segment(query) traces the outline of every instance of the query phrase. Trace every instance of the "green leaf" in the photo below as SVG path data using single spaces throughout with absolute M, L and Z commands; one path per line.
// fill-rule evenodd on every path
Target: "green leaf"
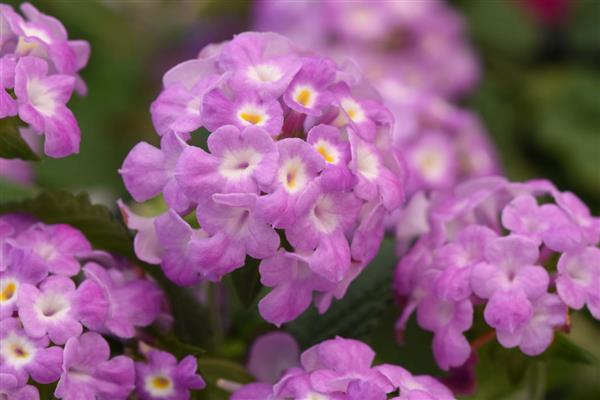
M 236 384 L 245 384 L 255 380 L 243 366 L 235 362 L 225 359 L 209 357 L 198 357 L 198 371 L 206 381 L 207 385 L 206 389 L 199 392 L 193 392 L 193 399 L 229 399 L 230 393 L 217 386 L 218 381 L 223 380 Z
M 581 347 L 572 341 L 565 335 L 561 333 L 556 333 L 554 340 L 551 346 L 541 358 L 550 359 L 556 358 L 565 360 L 570 362 L 596 366 L 600 366 L 599 360 L 589 351 Z
M 11 202 L 21 201 L 35 196 L 37 192 L 35 188 L 26 186 L 4 179 L 0 177 L 0 204 Z
M 246 261 L 244 267 L 238 269 L 231 273 L 231 276 L 236 293 L 242 304 L 247 307 L 252 306 L 262 287 L 260 283 L 260 277 L 258 267 L 260 261 L 250 257 L 246 257 Z
M 333 337 L 337 335 L 346 337 L 359 338 L 368 335 L 377 324 L 388 306 L 393 303 L 393 296 L 391 284 L 396 260 L 393 239 L 385 238 L 377 256 L 350 286 L 344 298 L 339 301 L 334 301 L 331 307 L 325 314 L 321 315 L 313 307 L 296 320 L 288 325 L 287 329 L 294 334 L 303 348 Z
M 0 213 L 19 212 L 30 214 L 36 217 L 45 223 L 52 224 L 62 223 L 70 225 L 82 231 L 95 248 L 133 258 L 131 238 L 126 227 L 114 217 L 108 208 L 102 205 L 92 204 L 87 193 L 82 193 L 75 195 L 65 191 L 43 192 L 36 197 L 19 202 L 11 202 L 0 205 Z
M 15 116 L 11 118 L 6 118 L 0 119 L 0 157 L 7 159 L 21 159 L 31 161 L 39 161 L 40 159 L 38 155 L 32 150 L 24 139 L 20 135 L 18 127 L 18 120 Z

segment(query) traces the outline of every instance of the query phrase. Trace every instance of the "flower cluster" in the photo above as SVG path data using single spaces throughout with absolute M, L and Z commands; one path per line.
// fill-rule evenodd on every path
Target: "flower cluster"
M 555 330 L 568 326 L 568 308 L 579 310 L 585 305 L 596 319 L 600 319 L 600 225 L 600 219 L 590 215 L 588 208 L 572 193 L 559 191 L 548 181 L 532 181 L 525 183 L 511 183 L 503 178 L 492 177 L 477 179 L 461 184 L 452 191 L 434 194 L 423 202 L 425 232 L 398 265 L 395 280 L 395 288 L 404 305 L 403 313 L 396 326 L 402 331 L 411 314 L 416 310 L 418 325 L 434 333 L 433 350 L 438 364 L 445 369 L 464 364 L 472 351 L 464 333 L 472 327 L 474 308 L 482 305 L 485 322 L 493 329 L 500 344 L 506 348 L 518 347 L 527 355 L 539 355 L 551 344 Z
M 204 386 L 202 379 L 195 374 L 196 362 L 193 357 L 187 357 L 178 364 L 172 355 L 156 350 L 147 351 L 148 361 L 134 362 L 130 356 L 120 355 L 111 358 L 109 345 L 104 336 L 124 340 L 136 337 L 136 329 L 150 325 L 166 313 L 164 294 L 154 282 L 146 278 L 129 264 L 106 253 L 94 250 L 82 233 L 67 225 L 45 225 L 22 215 L 5 215 L 0 218 L 0 395 L 18 399 L 39 399 L 38 390 L 29 384 L 43 385 L 58 382 L 53 396 L 62 399 L 126 399 L 135 388 L 140 399 L 187 399 L 188 389 L 198 389 Z
M 388 398 L 396 400 L 422 399 L 450 400 L 454 398 L 450 390 L 430 376 L 415 376 L 400 366 L 385 364 L 372 366 L 375 354 L 369 346 L 357 340 L 336 337 L 335 339 L 327 340 L 306 350 L 300 357 L 300 365 L 288 369 L 274 384 L 262 383 L 252 383 L 244 386 L 236 391 L 230 399 L 235 400 L 275 400 L 292 398 L 297 399 L 383 400 Z
M 476 116 L 451 104 L 448 100 L 472 88 L 477 80 L 478 73 L 477 60 L 466 42 L 460 17 L 444 1 L 425 0 L 421 1 L 322 1 L 317 4 L 311 1 L 296 1 L 291 4 L 272 1 L 256 2 L 256 28 L 276 31 L 287 35 L 311 48 L 321 48 L 329 54 L 340 58 L 353 55 L 382 96 L 386 106 L 392 111 L 396 122 L 393 135 L 398 146 L 404 149 L 409 178 L 407 197 L 419 190 L 435 190 L 447 188 L 466 179 L 500 173 L 496 156 L 485 131 Z
M 391 134 L 393 116 L 379 102 L 373 91 L 349 65 L 343 69 L 327 58 L 297 51 L 287 39 L 276 34 L 248 32 L 222 44 L 205 48 L 196 59 L 181 63 L 165 74 L 163 90 L 151 107 L 153 121 L 161 139 L 160 149 L 143 142 L 135 146 L 126 158 L 120 171 L 128 190 L 136 201 L 144 201 L 162 193 L 170 210 L 156 218 L 141 218 L 122 206 L 128 226 L 139 231 L 135 243 L 138 257 L 152 263 L 160 263 L 166 275 L 177 284 L 186 285 L 203 280 L 215 281 L 245 264 L 249 257 L 260 261 L 261 283 L 273 289 L 258 305 L 264 319 L 278 325 L 294 319 L 310 305 L 314 293 L 317 306 L 324 313 L 333 297 L 341 298 L 350 283 L 376 254 L 383 236 L 385 215 L 401 206 L 403 200 L 404 174 L 399 152 Z M 202 127 L 210 132 L 206 150 L 187 143 L 193 131 Z M 183 218 L 193 211 L 200 227 L 196 230 Z
M 400 85 L 436 93 L 448 98 L 454 98 L 469 91 L 477 83 L 479 76 L 479 67 L 477 59 L 466 38 L 464 23 L 461 16 L 442 0 L 396 1 L 347 1 L 325 0 L 317 3 L 309 0 L 301 0 L 285 3 L 272 0 L 255 2 L 254 15 L 254 27 L 259 30 L 279 32 L 291 38 L 303 47 L 318 50 L 336 57 L 353 56 L 358 60 L 370 80 L 377 86 L 389 79 Z
M 39 12 L 32 4 L 24 3 L 21 8 L 25 18 L 17 13 L 10 5 L 0 4 L 0 118 L 4 118 L 17 116 L 34 131 L 45 136 L 44 151 L 48 156 L 58 158 L 79 152 L 80 132 L 75 116 L 66 105 L 74 90 L 79 94 L 84 95 L 87 89 L 78 72 L 87 64 L 90 53 L 89 43 L 82 40 L 68 40 L 67 31 L 57 19 Z

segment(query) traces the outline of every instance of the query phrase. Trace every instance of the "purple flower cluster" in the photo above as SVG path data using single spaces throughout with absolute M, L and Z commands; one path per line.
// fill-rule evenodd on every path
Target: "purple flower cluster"
M 254 17 L 255 29 L 279 32 L 291 38 L 305 48 L 317 49 L 325 53 L 340 57 L 354 56 L 364 68 L 369 79 L 376 83 L 390 77 L 402 85 L 434 92 L 446 97 L 454 97 L 468 91 L 477 83 L 479 75 L 478 61 L 466 38 L 463 18 L 442 0 L 397 1 L 375 0 L 342 1 L 328 0 L 317 2 L 305 0 L 284 3 L 272 0 L 255 2 Z
M 58 381 L 54 395 L 60 399 L 125 399 L 136 387 L 141 399 L 186 399 L 188 388 L 200 388 L 204 386 L 200 377 L 195 374 L 196 366 L 194 358 L 186 358 L 178 365 L 171 355 L 157 351 L 150 353 L 148 363 L 135 363 L 131 358 L 121 355 L 111 358 L 109 346 L 103 335 L 121 339 L 130 339 L 136 337 L 136 329 L 150 325 L 163 313 L 164 295 L 154 282 L 142 276 L 130 265 L 103 252 L 95 251 L 81 232 L 67 225 L 46 225 L 21 215 L 0 216 L 0 395 L 23 400 L 39 398 L 37 388 L 28 384 L 30 378 L 37 384 L 50 384 Z M 161 360 L 158 368 L 156 359 Z
M 473 88 L 478 79 L 478 62 L 465 38 L 463 20 L 442 0 L 400 1 L 301 1 L 292 2 L 260 1 L 255 3 L 255 24 L 258 30 L 272 30 L 287 35 L 308 48 L 319 49 L 337 59 L 353 57 L 382 96 L 385 104 L 392 111 L 396 122 L 393 134 L 396 145 L 404 149 L 409 179 L 407 189 L 407 197 L 419 190 L 436 190 L 448 188 L 466 179 L 500 173 L 498 161 L 484 129 L 475 115 L 447 102 Z
M 344 400 L 383 400 L 387 399 L 402 400 L 418 399 L 427 400 L 450 400 L 454 398 L 450 390 L 431 376 L 415 376 L 400 366 L 385 364 L 372 366 L 375 354 L 369 346 L 356 340 L 337 337 L 314 346 L 302 353 L 299 365 L 289 368 L 273 383 L 252 383 L 244 386 L 236 391 L 230 399 L 235 400 L 267 400 L 300 399 L 323 400 L 327 399 Z M 280 333 L 276 338 L 274 333 L 269 343 L 289 346 Z
M 88 62 L 90 51 L 89 43 L 82 40 L 69 40 L 64 26 L 56 19 L 40 12 L 31 4 L 25 3 L 20 7 L 25 17 L 20 15 L 9 5 L 0 3 L 0 118 L 17 116 L 34 131 L 45 136 L 44 151 L 48 156 L 58 158 L 79 152 L 80 132 L 75 116 L 66 105 L 74 90 L 83 96 L 87 90 L 85 84 L 78 73 Z
M 555 330 L 568 326 L 568 308 L 579 310 L 585 305 L 596 319 L 600 318 L 600 218 L 593 217 L 586 206 L 572 192 L 562 192 L 546 181 L 532 181 L 524 183 L 510 183 L 504 178 L 492 177 L 476 179 L 462 184 L 451 191 L 435 193 L 421 204 L 423 234 L 397 266 L 394 288 L 404 304 L 403 313 L 396 326 L 402 331 L 410 315 L 416 310 L 417 320 L 421 327 L 434 333 L 433 349 L 436 360 L 443 369 L 463 365 L 472 351 L 464 333 L 472 327 L 474 309 L 481 305 L 485 322 L 493 329 L 500 344 L 506 348 L 519 347 L 523 353 L 533 356 L 540 354 L 551 344 Z
M 258 304 L 261 314 L 266 320 L 278 325 L 293 320 L 309 306 L 314 296 L 318 309 L 324 313 L 334 297 L 341 299 L 350 283 L 376 254 L 383 236 L 385 216 L 403 202 L 404 172 L 398 148 L 390 132 L 394 117 L 379 102 L 374 92 L 350 66 L 340 67 L 327 58 L 297 51 L 287 39 L 276 34 L 248 32 L 222 44 L 205 48 L 196 59 L 181 63 L 166 73 L 163 80 L 164 88 L 151 107 L 152 119 L 161 138 L 160 149 L 143 142 L 135 146 L 126 158 L 120 171 L 128 190 L 136 201 L 145 201 L 161 193 L 170 210 L 156 218 L 142 218 L 121 206 L 129 227 L 138 231 L 135 244 L 138 257 L 150 263 L 160 263 L 166 275 L 177 284 L 188 285 L 204 280 L 215 281 L 245 264 L 249 256 L 260 261 L 261 283 L 274 289 Z M 187 144 L 192 132 L 202 127 L 209 131 L 206 149 Z M 192 215 L 200 225 L 195 229 L 183 217 Z

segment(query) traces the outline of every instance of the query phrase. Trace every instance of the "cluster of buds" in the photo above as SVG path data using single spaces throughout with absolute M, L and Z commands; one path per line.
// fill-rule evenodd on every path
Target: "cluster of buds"
M 153 121 L 161 139 L 160 149 L 143 142 L 135 146 L 126 158 L 120 171 L 128 190 L 136 201 L 145 201 L 161 193 L 170 210 L 156 218 L 141 218 L 122 206 L 129 227 L 138 230 L 136 249 L 138 257 L 151 263 L 160 263 L 166 276 L 183 286 L 204 280 L 218 281 L 225 275 L 245 265 L 250 258 L 260 260 L 261 283 L 274 289 L 258 304 L 261 314 L 268 321 L 278 325 L 294 319 L 310 305 L 314 294 L 317 308 L 324 313 L 334 297 L 341 299 L 350 283 L 377 253 L 384 231 L 384 217 L 402 204 L 404 185 L 403 165 L 391 132 L 393 117 L 350 64 L 340 67 L 328 58 L 297 51 L 288 39 L 276 34 L 251 32 L 238 35 L 233 40 L 203 49 L 197 59 L 181 63 L 165 74 L 163 90 L 151 107 Z M 198 127 L 209 131 L 206 150 L 187 143 Z M 193 228 L 184 217 L 195 216 L 200 228 Z
M 0 217 L 0 398 L 34 400 L 39 399 L 38 386 L 56 383 L 55 397 L 61 399 L 126 399 L 135 389 L 140 399 L 186 399 L 190 389 L 204 388 L 204 381 L 196 373 L 196 359 L 190 355 L 179 362 L 170 354 L 147 346 L 129 350 L 127 354 L 112 357 L 107 338 L 112 341 L 121 340 L 130 346 L 139 335 L 137 329 L 156 323 L 168 324 L 172 320 L 166 309 L 166 299 L 160 288 L 126 261 L 117 259 L 107 253 L 93 250 L 91 245 L 81 232 L 67 225 L 46 225 L 26 216 L 10 214 Z
M 424 375 L 415 376 L 402 367 L 388 364 L 372 365 L 375 355 L 374 351 L 366 344 L 356 340 L 338 337 L 325 341 L 310 348 L 301 354 L 299 365 L 295 365 L 293 360 L 281 360 L 281 351 L 276 363 L 264 366 L 264 362 L 275 358 L 266 356 L 266 352 L 273 352 L 273 347 L 283 350 L 285 354 L 294 354 L 293 338 L 287 339 L 282 333 L 273 333 L 259 338 L 252 349 L 250 369 L 264 374 L 267 369 L 272 369 L 278 364 L 285 363 L 287 367 L 273 383 L 251 383 L 240 388 L 232 395 L 231 400 L 256 400 L 307 399 L 382 400 L 386 399 L 401 400 L 419 399 L 426 400 L 450 400 L 454 399 L 451 391 L 434 378 Z M 263 365 L 257 363 L 262 357 Z M 261 349 L 271 345 L 271 349 Z
M 472 352 L 464 333 L 472 327 L 474 308 L 482 306 L 485 322 L 493 329 L 500 344 L 507 348 L 519 347 L 523 353 L 534 356 L 543 353 L 552 342 L 555 330 L 569 327 L 568 310 L 587 306 L 593 317 L 600 320 L 600 219 L 592 216 L 586 206 L 573 193 L 560 191 L 547 181 L 532 181 L 524 183 L 511 183 L 503 178 L 479 178 L 462 184 L 451 191 L 439 192 L 422 201 L 424 213 L 422 230 L 426 231 L 399 263 L 396 270 L 395 289 L 405 308 L 396 328 L 402 332 L 411 314 L 416 310 L 418 325 L 434 333 L 433 346 L 434 355 L 440 367 L 446 369 L 464 364 Z
M 0 86 L 0 118 L 18 116 L 34 133 L 45 135 L 44 152 L 51 157 L 63 157 L 79 152 L 80 132 L 75 116 L 66 105 L 74 90 L 83 96 L 87 90 L 85 84 L 78 73 L 88 62 L 90 51 L 89 43 L 82 40 L 69 40 L 65 28 L 57 19 L 41 13 L 31 4 L 25 3 L 20 7 L 25 17 L 20 16 L 10 5 L 0 4 L 0 68 L 1 72 Z

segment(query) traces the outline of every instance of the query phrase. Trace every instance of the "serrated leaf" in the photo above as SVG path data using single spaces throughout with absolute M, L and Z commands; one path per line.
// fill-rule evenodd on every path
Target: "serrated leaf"
M 245 265 L 231 273 L 231 278 L 237 295 L 242 304 L 246 307 L 252 306 L 262 287 L 260 283 L 260 277 L 258 267 L 260 261 L 250 257 L 246 257 Z
M 346 337 L 359 338 L 367 336 L 377 324 L 381 315 L 393 301 L 392 284 L 392 278 L 396 260 L 394 239 L 386 238 L 383 242 L 378 255 L 351 285 L 343 299 L 334 302 L 328 311 L 322 315 L 312 308 L 286 327 L 297 339 L 300 343 L 302 348 L 306 348 L 317 343 L 338 335 Z
M 75 195 L 65 191 L 44 192 L 33 198 L 18 202 L 11 202 L 0 205 L 0 213 L 19 212 L 30 214 L 47 224 L 53 224 L 62 223 L 70 225 L 82 231 L 95 248 L 104 250 L 124 256 L 133 257 L 131 238 L 128 231 L 124 225 L 116 219 L 107 207 L 96 204 L 92 204 L 87 193 L 82 193 Z
M 7 159 L 19 159 L 31 161 L 39 161 L 40 159 L 38 155 L 32 150 L 24 139 L 20 135 L 18 127 L 18 120 L 15 116 L 11 118 L 6 118 L 0 119 L 0 157 Z

